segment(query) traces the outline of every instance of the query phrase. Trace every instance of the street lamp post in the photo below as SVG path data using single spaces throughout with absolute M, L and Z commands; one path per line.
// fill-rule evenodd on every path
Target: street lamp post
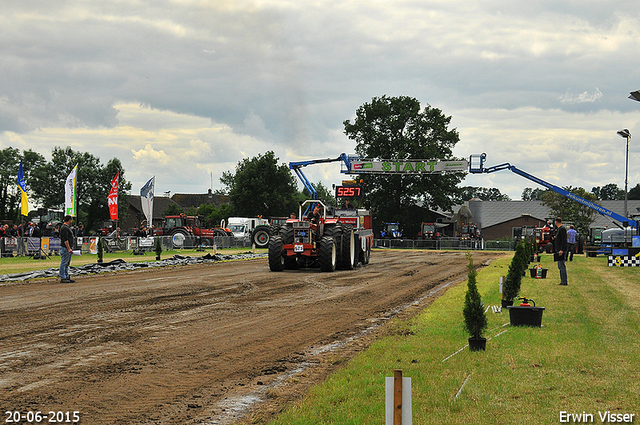
M 617 134 L 626 139 L 625 172 L 625 187 L 624 210 L 624 214 L 625 218 L 628 218 L 627 202 L 628 198 L 628 153 L 629 139 L 631 135 L 628 129 L 624 129 L 617 132 Z

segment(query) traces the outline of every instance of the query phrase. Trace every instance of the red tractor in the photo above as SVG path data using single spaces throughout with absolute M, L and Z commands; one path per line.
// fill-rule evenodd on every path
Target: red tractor
M 474 223 L 467 224 L 462 224 L 460 232 L 460 238 L 463 240 L 477 240 L 481 238 L 480 234 L 480 230 L 478 229 L 478 225 Z
M 555 236 L 555 230 L 551 224 L 549 222 L 543 227 L 535 227 L 534 232 L 536 243 L 538 248 L 538 252 L 553 253 L 553 245 L 552 241 Z
M 279 235 L 270 238 L 268 258 L 270 271 L 282 271 L 286 269 L 297 269 L 301 267 L 319 267 L 322 272 L 333 272 L 336 268 L 348 270 L 353 269 L 359 261 L 366 265 L 369 261 L 371 248 L 373 244 L 373 232 L 371 228 L 371 212 L 364 210 L 337 210 L 335 216 L 327 216 L 327 207 L 318 200 L 310 200 L 303 203 L 299 210 L 299 218 L 290 218 L 281 227 Z M 317 224 L 302 218 L 302 206 L 309 203 L 318 203 L 324 208 L 322 216 Z
M 439 223 L 428 223 L 422 222 L 418 236 L 424 239 L 440 239 L 444 235 L 440 232 L 440 228 Z
M 222 229 L 207 229 L 202 227 L 203 216 L 188 216 L 182 214 L 178 215 L 165 216 L 162 227 L 155 229 L 154 236 L 171 236 L 174 247 L 181 247 L 187 245 L 198 245 L 213 246 L 215 236 L 225 236 L 228 234 Z M 191 241 L 186 244 L 185 241 Z

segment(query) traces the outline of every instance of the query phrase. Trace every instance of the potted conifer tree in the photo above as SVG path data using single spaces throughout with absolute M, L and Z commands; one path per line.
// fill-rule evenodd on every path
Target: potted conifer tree
M 155 246 L 156 260 L 159 261 L 161 260 L 162 246 L 160 237 L 156 237 Z
M 470 335 L 468 339 L 469 345 L 471 351 L 478 351 L 486 349 L 486 339 L 482 336 L 487 326 L 487 320 L 483 302 L 477 287 L 476 279 L 477 273 L 474 268 L 471 254 L 467 252 L 468 266 L 468 285 L 463 310 L 463 314 L 466 328 Z
M 98 257 L 97 259 L 97 263 L 102 263 L 103 261 L 104 249 L 102 237 L 98 237 L 97 248 L 97 253 Z
M 523 273 L 527 266 L 525 249 L 523 242 L 519 242 L 516 247 L 516 250 L 509 267 L 503 288 L 503 294 L 502 307 L 505 308 L 513 304 L 514 299 L 519 295 Z

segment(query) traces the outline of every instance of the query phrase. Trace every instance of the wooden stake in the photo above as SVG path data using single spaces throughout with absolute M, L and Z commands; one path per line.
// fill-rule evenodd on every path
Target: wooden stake
M 402 370 L 398 369 L 394 371 L 394 416 L 393 425 L 402 425 L 402 397 L 403 375 Z

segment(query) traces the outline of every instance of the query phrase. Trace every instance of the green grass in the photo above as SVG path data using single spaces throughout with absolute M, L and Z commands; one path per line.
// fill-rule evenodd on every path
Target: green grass
M 51 256 L 46 259 L 34 259 L 31 257 L 24 256 L 20 257 L 0 258 L 0 274 L 10 274 L 59 267 L 60 263 L 60 256 Z M 156 257 L 155 252 L 147 252 L 143 255 L 135 255 L 131 252 L 123 252 L 105 253 L 103 257 L 103 262 L 108 262 L 117 259 L 123 259 L 128 262 L 142 262 L 155 261 Z M 161 255 L 161 259 L 167 259 L 177 255 L 198 257 L 208 253 L 213 254 L 212 248 L 202 252 L 192 249 L 163 251 Z M 73 256 L 71 260 L 71 266 L 80 266 L 86 264 L 97 262 L 97 254 L 84 254 L 81 256 Z M 233 248 L 229 249 L 218 249 L 216 253 L 229 255 L 250 252 L 252 248 Z M 266 253 L 266 249 L 256 249 L 256 253 Z
M 347 366 L 335 373 L 324 383 L 314 387 L 303 401 L 291 407 L 270 424 L 384 424 L 384 377 L 393 375 L 394 369 L 402 369 L 404 376 L 412 378 L 413 424 L 560 424 L 560 411 L 594 414 L 594 423 L 601 423 L 597 412 L 633 413 L 638 423 L 640 411 L 640 373 L 636 365 L 640 359 L 640 277 L 638 268 L 608 267 L 606 257 L 586 258 L 581 255 L 568 264 L 569 287 L 558 286 L 559 273 L 550 256 L 543 256 L 543 266 L 549 269 L 547 279 L 539 280 L 524 277 L 521 294 L 534 299 L 538 305 L 546 307 L 540 328 L 510 327 L 507 310 L 499 314 L 488 312 L 487 352 L 472 353 L 466 348 L 447 360 L 443 360 L 465 346 L 467 337 L 463 325 L 462 310 L 466 281 L 452 288 L 412 320 L 391 322 L 388 326 L 412 331 L 393 332 L 350 361 Z M 500 276 L 506 275 L 510 258 L 496 261 L 478 273 L 478 286 L 485 304 L 499 305 L 498 281 Z M 469 379 L 457 400 L 455 396 L 469 374 Z

